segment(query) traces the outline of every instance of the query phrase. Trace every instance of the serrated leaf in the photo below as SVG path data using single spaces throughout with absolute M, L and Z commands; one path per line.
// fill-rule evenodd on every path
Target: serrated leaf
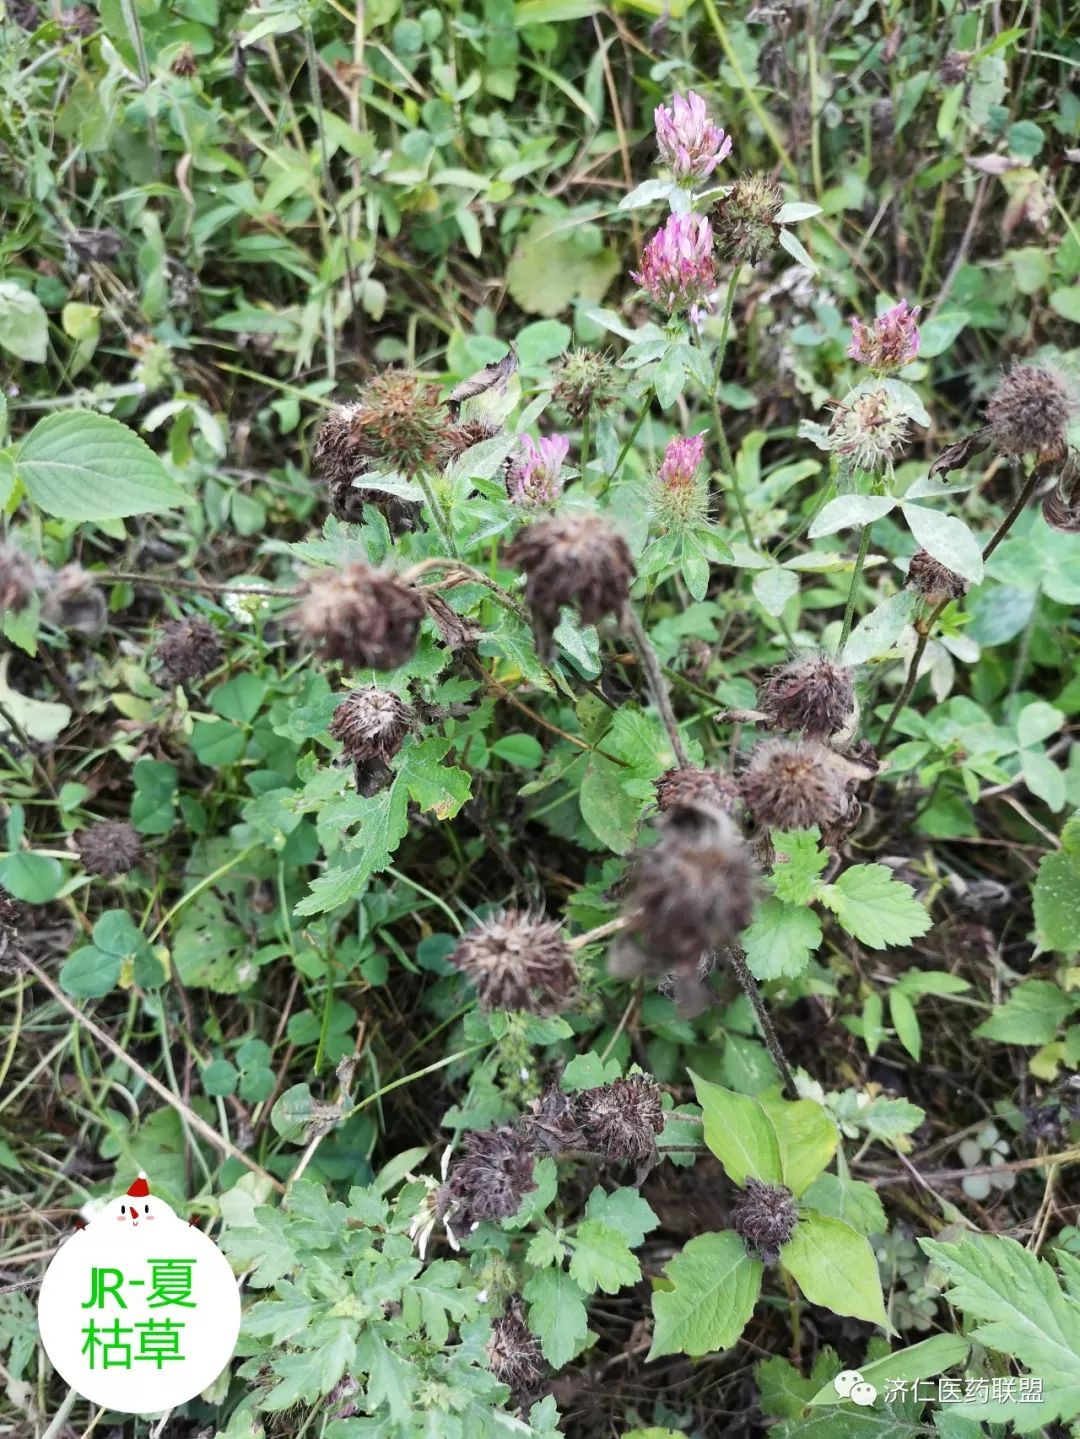
M 933 1377 L 965 1361 L 970 1350 L 970 1342 L 961 1335 L 943 1333 L 858 1367 L 864 1380 L 883 1392 L 889 1380 L 902 1380 L 909 1384 L 913 1381 Z M 838 1405 L 845 1401 L 831 1381 L 821 1387 L 809 1401 L 811 1406 Z
M 1060 1025 L 1074 1009 L 1074 1001 L 1051 981 L 1031 980 L 1022 982 L 1014 988 L 1005 1004 L 995 1009 L 992 1015 L 973 1031 L 976 1036 L 1013 1044 L 1040 1045 L 1051 1042 L 1056 1036 Z
M 742 1187 L 749 1176 L 774 1185 L 782 1182 L 779 1144 L 771 1120 L 756 1099 L 724 1088 L 700 1077 L 691 1070 L 690 1075 L 702 1113 L 705 1143 L 720 1161 L 732 1182 Z
M 772 877 L 774 893 L 780 899 L 792 904 L 807 904 L 816 892 L 818 879 L 828 863 L 828 857 L 820 845 L 820 833 L 816 826 L 810 829 L 788 831 L 772 830 L 771 837 L 776 856 Z
M 845 930 L 870 948 L 879 949 L 904 944 L 931 928 L 931 918 L 924 906 L 917 899 L 911 886 L 895 879 L 888 867 L 880 864 L 850 866 L 833 884 L 822 887 L 819 893 L 820 900 L 832 910 Z
M 620 1231 L 597 1219 L 585 1219 L 577 1225 L 572 1242 L 573 1248 L 570 1263 L 570 1275 L 583 1291 L 591 1294 L 598 1288 L 609 1294 L 614 1294 L 625 1285 L 635 1283 L 641 1276 L 640 1264 L 630 1251 L 627 1241 Z
M 731 1232 L 704 1234 L 689 1241 L 681 1252 L 664 1267 L 671 1289 L 657 1289 L 653 1294 L 654 1336 L 648 1359 L 681 1352 L 694 1357 L 730 1348 L 737 1342 L 752 1313 L 759 1294 L 763 1267 L 760 1261 L 748 1255 L 743 1239 Z
M 32 500 L 49 514 L 70 520 L 100 520 L 174 509 L 186 504 L 189 497 L 170 477 L 158 457 L 138 435 L 117 420 L 90 411 L 72 410 L 49 415 L 38 422 L 19 446 L 17 472 Z
M 888 1224 L 883 1206 L 876 1190 L 867 1183 L 830 1173 L 821 1173 L 802 1195 L 803 1204 L 808 1208 L 841 1220 L 866 1237 L 886 1233 Z
M 549 1269 L 532 1276 L 524 1286 L 522 1293 L 529 1306 L 528 1313 L 529 1328 L 539 1338 L 545 1359 L 556 1368 L 561 1368 L 584 1349 L 589 1339 L 586 1308 L 582 1291 L 570 1276 L 561 1270 Z
M 818 916 L 804 904 L 789 904 L 771 897 L 756 905 L 751 925 L 742 934 L 741 939 L 749 969 L 759 981 L 781 978 L 795 978 L 804 972 L 811 956 L 822 942 L 822 928 Z
M 841 1220 L 813 1213 L 800 1220 L 790 1240 L 781 1248 L 780 1263 L 797 1282 L 805 1297 L 812 1303 L 819 1304 L 837 1314 L 862 1319 L 895 1333 L 885 1313 L 876 1258 L 867 1239 Z
M 635 1248 L 644 1242 L 646 1235 L 658 1227 L 660 1222 L 650 1206 L 635 1188 L 622 1187 L 609 1194 L 598 1186 L 593 1189 L 586 1207 L 586 1218 L 598 1220 L 620 1233 L 631 1248 Z
M 1040 862 L 1033 890 L 1034 919 L 1040 943 L 1044 947 L 1070 954 L 1080 951 L 1080 855 L 1064 846 L 1062 850 L 1045 855 Z
M 48 322 L 46 313 L 40 301 L 34 293 L 12 281 L 1 281 L 0 286 L 0 347 L 24 362 L 43 363 L 47 359 Z

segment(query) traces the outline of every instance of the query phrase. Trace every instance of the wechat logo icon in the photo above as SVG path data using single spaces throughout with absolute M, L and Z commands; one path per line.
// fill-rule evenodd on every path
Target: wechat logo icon
M 850 1398 L 852 1402 L 862 1407 L 868 1407 L 875 1402 L 878 1392 L 875 1386 L 865 1381 L 861 1373 L 855 1370 L 846 1370 L 837 1375 L 833 1381 L 833 1386 L 842 1398 Z

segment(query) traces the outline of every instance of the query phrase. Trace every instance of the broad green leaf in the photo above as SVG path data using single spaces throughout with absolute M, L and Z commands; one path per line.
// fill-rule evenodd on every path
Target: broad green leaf
M 864 1182 L 826 1172 L 819 1175 L 801 1197 L 804 1205 L 808 1208 L 841 1220 L 866 1237 L 886 1233 L 888 1226 L 885 1212 L 877 1192 L 872 1186 Z
M 598 1185 L 593 1189 L 586 1207 L 586 1218 L 600 1221 L 606 1226 L 619 1232 L 631 1248 L 636 1247 L 643 1243 L 647 1234 L 658 1227 L 660 1222 L 647 1202 L 635 1188 L 622 1187 L 609 1194 Z
M 35 294 L 12 281 L 0 281 L 0 347 L 24 362 L 43 363 L 47 358 L 48 324 L 46 312 Z
M 122 960 L 119 955 L 106 953 L 91 945 L 79 949 L 68 958 L 59 972 L 59 983 L 66 993 L 76 998 L 97 998 L 109 993 L 119 981 Z
M 886 496 L 852 495 L 840 495 L 829 502 L 820 511 L 809 530 L 809 538 L 813 539 L 832 534 L 847 528 L 862 528 L 889 513 L 896 505 L 896 500 Z
M 602 298 L 620 268 L 619 259 L 613 250 L 591 243 L 592 230 L 568 214 L 540 216 L 521 238 L 507 268 L 506 281 L 510 294 L 526 313 L 555 317 L 576 300 L 596 302 Z
M 772 879 L 774 892 L 778 898 L 792 904 L 807 904 L 816 892 L 819 877 L 828 863 L 828 857 L 820 846 L 820 831 L 815 827 L 807 830 L 786 831 L 772 830 L 771 837 L 778 861 L 774 864 Z
M 1017 719 L 1017 733 L 1020 745 L 1024 748 L 1038 744 L 1060 730 L 1065 722 L 1066 716 L 1060 709 L 1043 701 L 1035 701 L 1023 707 Z
M 910 621 L 918 598 L 914 591 L 904 588 L 875 606 L 855 628 L 844 647 L 843 660 L 850 665 L 858 665 L 889 653 L 903 634 Z
M 807 1299 L 838 1314 L 862 1319 L 895 1333 L 885 1313 L 876 1258 L 868 1240 L 842 1221 L 828 1216 L 811 1213 L 799 1221 L 791 1238 L 781 1251 L 780 1263 L 796 1281 Z
M 864 1380 L 883 1392 L 888 1380 L 903 1380 L 907 1382 L 933 1377 L 957 1365 L 964 1363 L 970 1351 L 970 1342 L 961 1335 L 942 1333 L 869 1363 L 860 1364 L 859 1371 Z M 808 1402 L 813 1406 L 834 1405 L 845 1401 L 830 1381 L 821 1387 Z
M 748 1255 L 744 1241 L 733 1232 L 703 1234 L 691 1240 L 664 1268 L 672 1287 L 653 1291 L 654 1335 L 648 1359 L 681 1352 L 694 1357 L 728 1349 L 737 1342 L 752 1313 L 760 1291 L 763 1266 L 759 1260 Z
M 570 1275 L 585 1293 L 592 1293 L 598 1288 L 612 1295 L 625 1285 L 636 1283 L 641 1276 L 640 1264 L 631 1253 L 626 1239 L 620 1231 L 597 1219 L 586 1219 L 577 1225 L 572 1241 L 572 1254 L 570 1264 Z
M 1040 863 L 1033 889 L 1034 917 L 1040 945 L 1070 954 L 1080 950 L 1080 846 L 1070 839 L 1075 818 L 1065 826 L 1062 837 L 1062 849 L 1044 856 Z
M 984 568 L 980 543 L 968 526 L 957 517 L 919 505 L 907 503 L 902 506 L 902 512 L 918 544 L 947 568 L 974 584 L 982 583 Z
M 1041 1045 L 1054 1040 L 1061 1024 L 1075 1008 L 1075 1002 L 1054 982 L 1042 980 L 1023 981 L 1014 988 L 1005 1004 L 995 1009 L 994 1013 L 974 1030 L 974 1035 L 1006 1043 L 1029 1045 Z
M 40 855 L 30 851 L 18 850 L 0 860 L 0 884 L 15 898 L 31 904 L 41 904 L 55 898 L 62 888 L 64 877 L 64 872 L 59 862 L 51 856 Z
M 626 854 L 634 847 L 643 803 L 627 793 L 620 781 L 621 768 L 599 755 L 594 755 L 590 760 L 581 783 L 579 801 L 582 817 L 588 827 L 605 846 L 617 854 Z
M 529 1306 L 528 1313 L 529 1328 L 539 1338 L 545 1359 L 556 1368 L 561 1368 L 585 1348 L 590 1339 L 583 1293 L 571 1276 L 561 1270 L 546 1269 L 530 1278 L 521 1291 Z
M 935 357 L 947 351 L 970 320 L 969 312 L 961 310 L 953 310 L 932 317 L 920 323 L 920 358 L 926 359 Z
M 720 1161 L 732 1182 L 741 1187 L 749 1176 L 773 1185 L 782 1182 L 779 1144 L 771 1120 L 756 1099 L 727 1089 L 704 1079 L 690 1071 L 697 1099 L 702 1109 L 705 1143 Z
M 19 446 L 16 469 L 31 499 L 49 514 L 70 520 L 100 520 L 175 509 L 187 503 L 189 497 L 170 477 L 158 457 L 138 435 L 116 420 L 91 411 L 73 410 L 49 415 L 38 422 Z
M 777 565 L 757 572 L 752 582 L 753 594 L 768 614 L 779 617 L 790 598 L 799 591 L 799 579 L 797 574 L 790 570 Z
M 783 977 L 796 978 L 804 972 L 811 956 L 820 944 L 822 937 L 821 923 L 816 914 L 804 905 L 788 904 L 772 898 L 760 902 L 755 909 L 752 922 L 741 938 L 749 968 L 760 982 Z
M 779 1145 L 782 1181 L 798 1199 L 829 1164 L 836 1153 L 838 1138 L 837 1123 L 820 1104 L 811 1099 L 791 1101 L 761 1095 L 758 1101 L 771 1121 Z
M 921 1032 L 915 1009 L 908 995 L 895 986 L 889 993 L 890 1016 L 898 1038 L 905 1049 L 917 1062 L 921 1058 Z
M 887 866 L 878 863 L 850 866 L 832 885 L 822 886 L 820 900 L 834 912 L 842 927 L 860 941 L 875 950 L 905 944 L 931 928 L 931 916 L 916 897 L 911 886 L 895 879 Z

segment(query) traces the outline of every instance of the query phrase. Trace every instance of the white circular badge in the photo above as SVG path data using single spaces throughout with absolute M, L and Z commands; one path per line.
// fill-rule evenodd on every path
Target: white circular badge
M 118 1412 L 143 1415 L 163 1412 L 194 1398 L 214 1382 L 233 1355 L 240 1328 L 241 1308 L 238 1284 L 223 1254 L 207 1236 L 179 1218 L 167 1204 L 150 1194 L 145 1175 L 140 1175 L 126 1195 L 113 1201 L 64 1242 L 47 1269 L 40 1288 L 38 1315 L 42 1344 L 56 1371 L 81 1397 Z

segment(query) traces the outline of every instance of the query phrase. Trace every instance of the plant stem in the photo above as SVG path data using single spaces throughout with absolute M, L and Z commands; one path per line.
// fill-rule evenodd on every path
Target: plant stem
M 727 347 L 740 267 L 736 265 L 729 278 L 714 369 L 713 385 L 710 397 L 715 434 L 722 461 L 729 478 L 731 492 L 734 496 L 742 527 L 748 544 L 755 550 L 759 548 L 753 534 L 749 514 L 722 419 L 718 394 Z
M 837 653 L 840 658 L 851 632 L 858 590 L 869 545 L 871 526 L 867 524 L 862 527 L 859 547 L 848 595 Z
M 640 659 L 653 699 L 669 737 L 677 762 L 681 768 L 689 767 L 689 760 L 671 704 L 669 691 L 658 657 L 646 630 L 633 607 L 627 604 L 623 623 L 637 645 Z
M 174 589 L 202 593 L 210 595 L 229 594 L 249 595 L 288 598 L 295 598 L 304 593 L 304 586 L 285 587 L 236 584 L 186 580 L 175 577 L 150 575 L 131 572 L 109 571 L 105 572 L 91 571 L 91 577 L 103 583 L 118 583 L 122 582 L 151 585 L 165 590 Z
M 737 946 L 732 946 L 727 952 L 732 968 L 739 983 L 751 1004 L 760 1025 L 765 1042 L 781 1076 L 784 1086 L 794 1098 L 799 1097 L 794 1078 L 765 1007 L 759 987 L 747 964 L 742 950 Z
M 620 451 L 609 479 L 614 480 L 617 475 L 639 432 L 651 406 L 655 393 L 654 388 L 650 387 L 643 396 L 641 409 L 635 422 Z
M 582 479 L 585 479 L 589 460 L 590 444 L 591 439 L 590 410 L 586 407 L 582 421 L 582 427 L 579 465 Z
M 451 529 L 449 517 L 437 497 L 430 477 L 421 470 L 417 470 L 415 477 L 423 492 L 441 538 L 450 555 L 456 558 L 458 553 Z
M 919 638 L 912 656 L 903 686 L 885 722 L 877 743 L 879 749 L 885 744 L 900 714 L 909 701 L 917 680 L 919 668 L 933 628 L 949 602 L 946 598 L 940 602 L 918 626 Z M 1036 487 L 1047 471 L 1043 466 L 1035 465 L 1008 512 L 982 552 L 984 562 L 990 557 L 1003 540 L 1025 507 Z

